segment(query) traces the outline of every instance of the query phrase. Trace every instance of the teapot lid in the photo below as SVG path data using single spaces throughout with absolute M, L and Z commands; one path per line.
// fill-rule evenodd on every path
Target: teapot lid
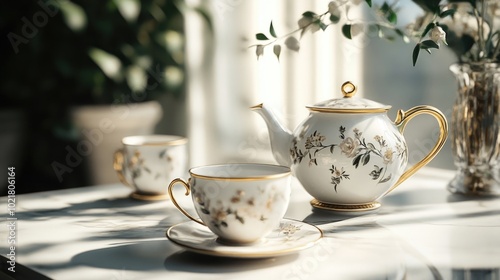
M 372 113 L 385 112 L 389 110 L 391 106 L 382 104 L 368 99 L 354 97 L 357 90 L 357 87 L 351 82 L 347 80 L 341 87 L 343 98 L 338 98 L 332 99 L 317 103 L 311 106 L 305 106 L 312 111 L 334 113 Z

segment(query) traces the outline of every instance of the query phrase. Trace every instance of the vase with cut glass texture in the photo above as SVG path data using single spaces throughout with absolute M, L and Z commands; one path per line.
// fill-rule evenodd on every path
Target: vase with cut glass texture
M 451 141 L 457 173 L 448 186 L 448 190 L 454 193 L 459 193 L 467 195 L 484 196 L 500 195 L 500 161 L 499 157 L 500 149 L 499 133 L 500 125 L 500 65 L 495 63 L 463 63 L 451 65 L 450 70 L 455 74 L 458 84 L 458 91 L 452 114 L 451 127 Z

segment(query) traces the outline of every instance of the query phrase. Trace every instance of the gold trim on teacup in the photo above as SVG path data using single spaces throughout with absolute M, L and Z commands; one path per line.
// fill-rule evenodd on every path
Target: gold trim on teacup
M 192 177 L 209 180 L 219 180 L 240 181 L 250 181 L 261 180 L 276 179 L 285 177 L 291 175 L 291 171 L 289 167 L 278 165 L 266 164 L 244 163 L 235 163 L 233 164 L 226 164 L 210 165 L 195 167 L 190 169 L 189 172 L 190 176 Z M 193 172 L 194 169 L 203 168 L 218 167 L 241 166 L 246 166 L 244 165 L 251 166 L 267 166 L 277 168 L 275 167 L 286 169 L 289 171 L 268 175 L 257 176 L 251 177 L 253 176 L 237 177 L 230 177 L 212 176 L 197 174 Z
M 137 135 L 135 136 L 127 136 L 122 139 L 122 144 L 126 146 L 173 146 L 186 144 L 189 140 L 185 137 L 173 135 Z M 161 139 L 164 138 L 170 138 L 173 140 L 161 140 L 157 141 L 153 140 L 155 138 Z M 131 141 L 132 138 L 137 138 L 142 139 L 139 141 Z M 131 143 L 126 141 L 130 141 L 134 143 Z

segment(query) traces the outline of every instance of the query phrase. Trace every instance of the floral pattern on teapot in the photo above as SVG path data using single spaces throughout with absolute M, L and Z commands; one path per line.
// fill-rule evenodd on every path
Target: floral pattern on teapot
M 405 145 L 397 135 L 395 135 L 397 142 L 394 148 L 388 146 L 383 136 L 377 135 L 372 139 L 375 141 L 367 141 L 359 129 L 354 128 L 351 135 L 347 134 L 345 126 L 340 126 L 339 131 L 339 136 L 340 140 L 338 143 L 326 144 L 326 136 L 316 130 L 306 138 L 303 149 L 299 148 L 297 138 L 294 138 L 292 147 L 289 151 L 294 164 L 301 164 L 304 159 L 308 159 L 308 166 L 318 166 L 317 159 L 317 154 L 326 149 L 332 155 L 336 149 L 340 149 L 340 154 L 348 158 L 352 158 L 352 165 L 357 169 L 360 165 L 364 166 L 369 164 L 372 157 L 378 157 L 382 159 L 383 166 L 373 165 L 372 171 L 366 175 L 371 177 L 372 180 L 377 180 L 377 184 L 388 182 L 394 176 L 386 171 L 390 170 L 389 166 L 393 164 L 395 156 L 401 159 L 400 164 L 405 164 L 407 156 L 407 150 Z M 334 187 L 335 192 L 337 192 L 337 187 L 341 184 L 343 180 L 350 180 L 350 174 L 341 167 L 333 165 L 329 169 L 331 176 L 331 183 Z

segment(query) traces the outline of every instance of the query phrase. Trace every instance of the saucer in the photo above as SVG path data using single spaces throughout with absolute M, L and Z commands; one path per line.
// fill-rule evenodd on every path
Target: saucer
M 188 250 L 203 254 L 215 256 L 239 258 L 260 258 L 281 256 L 294 253 L 314 246 L 321 238 L 323 234 L 321 230 L 313 225 L 298 221 L 288 219 L 284 219 L 280 222 L 280 226 L 263 239 L 250 245 L 227 245 L 217 241 L 217 236 L 206 227 L 193 221 L 184 222 L 173 226 L 168 229 L 166 233 L 167 238 L 176 244 Z
M 166 200 L 170 198 L 171 197 L 167 194 L 146 194 L 135 192 L 134 192 L 130 194 L 130 197 L 137 200 L 149 201 L 153 201 Z

